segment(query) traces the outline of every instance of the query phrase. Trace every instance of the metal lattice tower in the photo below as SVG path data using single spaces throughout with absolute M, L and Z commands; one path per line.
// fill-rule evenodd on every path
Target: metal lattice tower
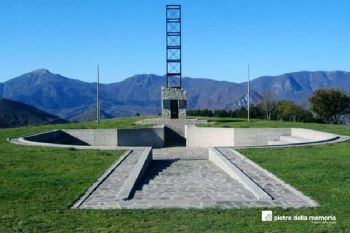
M 167 75 L 166 73 L 167 85 L 168 88 L 181 88 L 181 74 L 182 70 L 181 63 L 181 5 L 167 5 L 166 8 L 166 67 Z

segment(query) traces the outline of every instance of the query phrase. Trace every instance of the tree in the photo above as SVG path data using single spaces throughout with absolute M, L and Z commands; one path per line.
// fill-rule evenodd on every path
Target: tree
M 278 102 L 276 106 L 276 115 L 277 117 L 280 121 L 285 120 L 290 120 L 292 119 L 295 123 L 297 116 L 297 106 L 291 101 L 287 100 L 283 100 L 283 101 Z
M 313 116 L 312 112 L 298 105 L 294 105 L 296 106 L 296 121 L 301 122 L 314 122 L 315 120 Z
M 262 112 L 264 113 L 267 120 L 271 120 L 272 115 L 276 106 L 276 104 L 273 95 L 271 91 L 267 91 L 263 93 L 262 98 L 259 104 L 258 105 Z
M 280 121 L 285 120 L 292 121 L 297 122 L 295 121 L 311 122 L 314 120 L 311 112 L 303 108 L 302 106 L 298 105 L 291 101 L 287 100 L 282 100 L 277 103 L 276 108 L 276 116 Z
M 228 114 L 227 110 L 223 109 L 219 110 L 215 110 L 214 112 L 214 116 L 217 117 L 229 117 L 229 112 Z
M 329 89 L 320 89 L 315 91 L 312 96 L 309 97 L 310 109 L 320 118 L 326 123 L 340 123 L 342 116 L 349 113 L 350 105 L 350 99 L 344 91 L 340 89 L 336 88 Z
M 203 116 L 212 117 L 213 115 L 213 114 L 212 110 L 205 109 L 201 110 L 202 109 L 199 109 L 195 110 L 188 110 L 187 113 L 188 116 Z
M 242 118 L 246 118 L 248 114 L 247 109 L 246 107 L 242 106 L 242 107 L 236 110 L 236 113 L 237 117 Z
M 253 118 L 260 119 L 264 119 L 265 117 L 265 115 L 260 106 L 259 108 L 259 105 L 251 105 L 250 110 L 250 117 Z

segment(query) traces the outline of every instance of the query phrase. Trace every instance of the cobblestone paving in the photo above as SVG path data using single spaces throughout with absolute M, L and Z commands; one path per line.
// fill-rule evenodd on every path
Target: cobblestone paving
M 151 208 L 240 208 L 263 207 L 276 207 L 291 208 L 310 207 L 317 206 L 316 203 L 276 177 L 249 160 L 243 156 L 235 154 L 231 148 L 217 148 L 221 153 L 259 186 L 267 192 L 274 200 L 265 201 L 257 200 L 255 196 L 240 183 L 236 180 L 232 178 L 208 159 L 208 149 L 198 148 L 175 147 L 171 148 L 153 149 L 153 159 L 146 172 L 136 186 L 134 194 L 129 200 L 116 202 L 116 196 L 142 151 L 133 151 L 97 188 L 82 204 L 79 208 L 91 208 L 95 209 L 118 208 L 128 208 L 132 209 Z
M 124 182 L 127 178 L 134 165 L 137 163 L 138 159 L 142 152 L 142 150 L 133 150 L 117 168 L 99 185 L 95 191 L 91 193 L 89 197 L 85 200 L 79 208 L 90 208 L 94 209 L 115 208 L 120 208 L 119 204 L 116 200 L 116 197 Z
M 254 200 L 255 196 L 243 186 L 244 185 L 233 179 L 209 160 L 153 160 L 143 179 L 138 185 L 135 194 L 130 203 L 125 202 L 123 206 L 126 207 L 129 205 L 147 206 L 147 204 L 154 204 L 168 206 L 170 202 L 171 204 L 186 207 L 185 203 L 199 207 L 205 202 L 213 203 L 218 202 L 225 202 L 233 200 L 240 201 L 245 201 Z
M 296 190 L 292 187 L 285 183 L 275 176 L 243 156 L 238 155 L 230 148 L 217 148 L 223 155 L 235 165 L 240 168 L 243 173 L 244 173 L 264 190 L 274 199 L 274 202 L 283 207 L 292 207 L 296 208 L 317 206 L 312 200 Z

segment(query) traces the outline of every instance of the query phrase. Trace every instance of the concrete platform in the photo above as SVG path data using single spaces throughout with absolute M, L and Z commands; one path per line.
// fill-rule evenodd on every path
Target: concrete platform
M 151 128 L 129 129 L 81 129 L 55 130 L 14 138 L 8 139 L 11 143 L 36 146 L 67 147 L 81 149 L 115 149 L 129 147 L 151 147 L 155 148 L 172 147 L 191 147 L 196 148 L 201 147 L 205 148 L 212 147 L 233 147 L 237 148 L 258 147 L 285 147 L 314 145 L 343 142 L 349 139 L 350 137 L 323 132 L 314 130 L 298 128 L 226 128 L 198 127 L 191 125 L 173 124 L 175 125 L 160 125 Z M 170 120 L 168 122 L 175 122 Z
M 226 128 L 204 127 L 197 127 L 194 125 L 186 125 L 185 129 L 186 147 L 233 147 L 237 148 L 256 147 L 284 147 L 289 146 L 312 145 L 331 143 L 341 142 L 349 139 L 349 137 L 325 132 L 308 129 L 298 128 Z
M 104 173 L 82 196 L 72 208 L 91 209 L 127 208 L 131 209 L 156 208 L 232 208 L 271 207 L 293 208 L 314 207 L 318 204 L 271 173 L 257 165 L 235 150 L 239 148 L 253 148 L 306 146 L 342 142 L 350 137 L 307 129 L 293 128 L 228 128 L 196 127 L 195 124 L 203 124 L 207 122 L 194 119 L 179 120 L 163 119 L 146 119 L 140 124 L 162 124 L 151 128 L 133 129 L 91 129 L 57 130 L 8 139 L 11 143 L 35 146 L 47 146 L 82 149 L 89 149 L 112 150 L 123 149 L 129 150 Z

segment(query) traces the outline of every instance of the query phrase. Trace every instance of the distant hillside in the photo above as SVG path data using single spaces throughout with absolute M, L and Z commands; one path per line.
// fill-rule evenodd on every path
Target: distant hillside
M 74 117 L 73 117 L 69 119 L 73 122 L 83 122 L 92 121 L 96 120 L 96 108 L 92 108 L 85 110 L 79 114 L 79 113 Z M 108 119 L 113 118 L 113 116 L 107 113 L 102 110 L 100 112 L 100 119 Z
M 40 69 L 20 76 L 0 84 L 0 96 L 29 104 L 66 119 L 90 119 L 91 112 L 95 105 L 96 84 L 67 78 L 44 69 Z M 158 114 L 160 110 L 160 87 L 165 85 L 165 77 L 156 75 L 136 75 L 119 82 L 108 84 L 101 84 L 101 103 L 104 114 L 109 117 L 130 116 L 136 113 L 147 114 Z M 251 81 L 251 103 L 253 104 L 259 101 L 266 90 L 272 91 L 276 100 L 285 99 L 292 100 L 300 104 L 306 105 L 308 96 L 315 90 L 320 88 L 339 87 L 350 93 L 350 73 L 342 71 L 328 72 L 321 71 L 315 72 L 304 71 L 274 76 L 264 76 Z M 247 104 L 247 82 L 237 83 L 207 79 L 185 77 L 182 84 L 187 91 L 189 109 L 234 109 Z
M 45 112 L 29 105 L 14 101 L 3 98 L 0 98 L 0 128 L 14 127 L 30 125 L 37 124 L 62 123 L 69 122 L 63 119 L 53 115 Z
M 271 90 L 278 99 L 286 99 L 291 100 L 298 103 L 307 103 L 307 97 L 311 95 L 315 90 L 322 88 L 328 88 L 335 87 L 340 88 L 344 90 L 350 95 L 350 72 L 339 71 L 329 72 L 322 71 L 312 72 L 302 71 L 304 72 L 299 72 L 289 73 L 278 76 L 266 76 L 255 79 L 251 84 L 252 89 L 253 89 L 259 93 L 263 93 L 265 89 L 266 90 Z

